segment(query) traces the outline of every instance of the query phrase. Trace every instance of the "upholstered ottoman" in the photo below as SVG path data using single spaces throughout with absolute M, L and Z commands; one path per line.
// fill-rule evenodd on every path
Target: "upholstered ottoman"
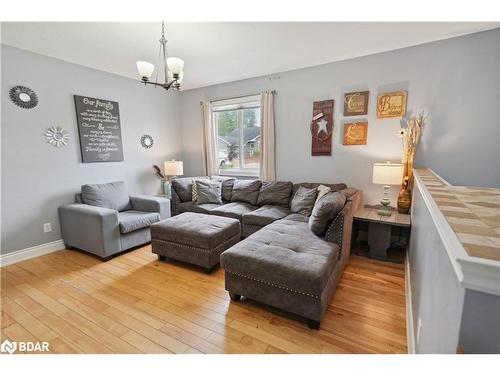
M 151 226 L 151 236 L 152 252 L 158 254 L 160 260 L 167 258 L 182 261 L 202 267 L 209 273 L 212 271 L 219 262 L 221 253 L 235 244 L 240 240 L 240 223 L 238 219 L 188 212 L 187 212 L 159 222 Z

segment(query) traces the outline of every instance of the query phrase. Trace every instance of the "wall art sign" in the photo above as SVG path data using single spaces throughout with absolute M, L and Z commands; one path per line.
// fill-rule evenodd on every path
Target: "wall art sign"
M 344 97 L 344 113 L 343 111 L 344 116 L 349 116 L 366 115 L 368 112 L 368 105 L 369 91 L 362 91 L 358 92 L 345 93 Z
M 344 132 L 343 145 L 349 146 L 352 145 L 366 145 L 367 141 L 368 123 L 366 122 L 359 122 L 355 123 L 344 123 Z
M 333 122 L 334 100 L 325 100 L 323 101 L 316 101 L 313 105 L 313 119 L 310 126 L 312 141 L 311 156 L 330 156 L 331 152 L 333 127 Z
M 86 163 L 95 162 L 112 162 L 123 161 L 123 151 L 118 102 L 84 96 L 74 95 L 82 158 L 82 162 Z
M 377 106 L 377 118 L 385 118 L 404 117 L 406 113 L 407 97 L 407 91 L 399 91 L 395 92 L 380 94 L 378 95 Z

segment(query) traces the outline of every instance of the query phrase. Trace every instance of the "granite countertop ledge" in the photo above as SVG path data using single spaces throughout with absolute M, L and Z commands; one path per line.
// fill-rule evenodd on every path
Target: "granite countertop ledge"
M 422 193 L 444 243 L 459 279 L 467 287 L 481 291 L 500 295 L 500 189 L 496 188 L 468 187 L 451 185 L 429 168 L 419 168 L 414 170 L 415 182 Z

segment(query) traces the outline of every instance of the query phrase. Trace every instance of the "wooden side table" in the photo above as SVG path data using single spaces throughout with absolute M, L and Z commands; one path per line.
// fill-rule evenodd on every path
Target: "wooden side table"
M 391 232 L 393 226 L 402 227 L 410 229 L 411 225 L 410 215 L 400 214 L 394 211 L 391 216 L 384 216 L 378 215 L 378 208 L 366 207 L 366 206 L 357 210 L 354 215 L 354 221 L 368 222 L 368 233 L 369 257 L 376 259 L 388 261 L 395 261 L 387 257 L 387 251 L 391 245 Z

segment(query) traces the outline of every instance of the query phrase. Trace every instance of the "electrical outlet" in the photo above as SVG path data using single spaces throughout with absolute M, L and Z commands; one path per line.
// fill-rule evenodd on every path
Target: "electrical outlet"
M 51 232 L 52 228 L 51 230 L 51 224 L 50 222 L 48 223 L 44 223 L 43 225 L 43 229 L 44 233 L 46 233 Z

